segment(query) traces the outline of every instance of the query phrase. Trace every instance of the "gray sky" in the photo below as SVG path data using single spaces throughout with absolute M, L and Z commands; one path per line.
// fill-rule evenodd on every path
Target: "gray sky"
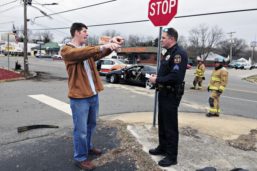
M 72 22 L 82 22 L 87 25 L 91 25 L 107 23 L 123 22 L 127 21 L 144 20 L 148 19 L 148 6 L 149 0 L 118 0 L 110 3 L 83 9 L 58 15 L 54 15 L 52 20 L 46 17 L 36 19 L 34 24 L 29 23 L 28 28 L 32 29 L 36 28 L 49 27 L 53 28 L 60 27 L 69 27 Z M 181 36 L 182 34 L 187 38 L 189 34 L 189 30 L 202 24 L 205 24 L 211 27 L 216 25 L 223 29 L 224 33 L 235 32 L 234 37 L 245 39 L 248 44 L 252 41 L 257 39 L 257 11 L 253 11 L 251 12 L 247 12 L 207 16 L 173 19 L 168 26 L 176 28 Z M 196 14 L 203 13 L 224 11 L 246 9 L 257 8 L 257 0 L 178 0 L 178 11 L 177 16 Z M 100 35 L 106 30 L 110 29 L 118 31 L 122 35 L 126 36 L 130 34 L 157 37 L 158 35 L 158 27 L 154 27 L 151 22 L 146 22 L 140 23 L 97 27 L 93 27 L 89 28 L 89 34 Z M 32 3 L 33 3 L 42 10 L 49 14 L 56 12 L 62 11 L 103 2 L 108 0 L 33 0 Z M 23 25 L 23 7 L 20 0 L 17 0 L 16 2 L 0 7 L 0 13 L 1 17 L 0 22 L 0 31 L 5 30 L 11 30 L 12 26 L 12 21 L 17 27 Z M 52 32 L 56 41 L 60 41 L 64 37 L 69 35 L 69 29 L 64 30 L 52 31 Z M 28 7 L 28 18 L 32 19 L 42 14 L 39 11 L 31 7 Z M 35 3 L 51 3 L 56 2 L 60 4 L 56 6 L 41 6 Z M 1 0 L 0 5 L 13 1 L 15 0 Z M 14 7 L 10 10 L 5 10 L 11 7 Z M 225 35 L 229 38 L 228 34 Z

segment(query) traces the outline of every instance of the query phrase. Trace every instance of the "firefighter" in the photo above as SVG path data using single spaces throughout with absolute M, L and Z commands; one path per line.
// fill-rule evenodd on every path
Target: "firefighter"
M 228 72 L 226 68 L 224 67 L 223 66 L 224 61 L 222 57 L 218 58 L 215 58 L 215 67 L 212 73 L 209 85 L 208 86 L 208 92 L 211 91 L 211 94 L 209 98 L 209 106 L 210 104 L 209 112 L 205 115 L 208 117 L 219 117 L 220 111 L 220 105 L 219 103 L 220 95 L 223 93 L 228 81 Z
M 193 83 L 193 87 L 190 88 L 192 89 L 196 89 L 197 84 L 198 85 L 198 89 L 201 90 L 202 88 L 202 84 L 203 80 L 205 80 L 204 74 L 205 70 L 205 66 L 203 62 L 203 59 L 202 58 L 198 56 L 197 59 L 198 64 L 197 65 L 195 74 L 194 72 L 195 76 Z

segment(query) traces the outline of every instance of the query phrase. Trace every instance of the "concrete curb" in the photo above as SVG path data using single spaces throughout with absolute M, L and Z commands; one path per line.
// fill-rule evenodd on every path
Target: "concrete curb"
M 257 120 L 253 119 L 236 116 L 228 115 L 222 115 L 219 117 L 211 118 L 207 117 L 202 113 L 179 113 L 179 127 L 186 127 L 188 126 L 198 130 L 200 132 L 214 137 L 224 139 L 222 140 L 234 139 L 243 134 L 248 134 L 251 129 L 257 129 Z M 111 120 L 120 120 L 128 124 L 146 124 L 151 125 L 153 118 L 153 112 L 142 112 L 140 113 L 131 113 L 119 114 L 115 115 L 101 116 L 102 119 Z

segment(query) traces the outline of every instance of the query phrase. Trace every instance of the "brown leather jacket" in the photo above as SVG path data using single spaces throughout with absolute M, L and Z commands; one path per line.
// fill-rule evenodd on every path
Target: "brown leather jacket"
M 100 51 L 100 47 L 98 46 L 86 46 L 82 48 L 76 48 L 76 47 L 69 44 L 67 44 L 62 48 L 61 52 L 61 56 L 63 57 L 68 75 L 68 89 L 69 87 L 68 97 L 73 98 L 85 98 L 90 97 L 94 95 L 89 82 L 87 74 L 85 70 L 83 61 L 87 59 L 90 67 L 91 68 L 92 76 L 96 90 L 97 93 L 103 90 L 103 85 L 101 81 L 101 79 L 98 72 L 96 68 L 95 61 L 100 59 L 106 56 L 112 52 L 110 50 L 106 50 L 103 52 Z

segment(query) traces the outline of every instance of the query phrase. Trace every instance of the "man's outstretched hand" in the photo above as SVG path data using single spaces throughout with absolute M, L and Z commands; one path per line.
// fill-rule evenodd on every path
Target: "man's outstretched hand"
M 124 43 L 124 38 L 120 36 L 116 36 L 112 38 L 110 42 L 113 43 L 115 43 L 120 45 Z

